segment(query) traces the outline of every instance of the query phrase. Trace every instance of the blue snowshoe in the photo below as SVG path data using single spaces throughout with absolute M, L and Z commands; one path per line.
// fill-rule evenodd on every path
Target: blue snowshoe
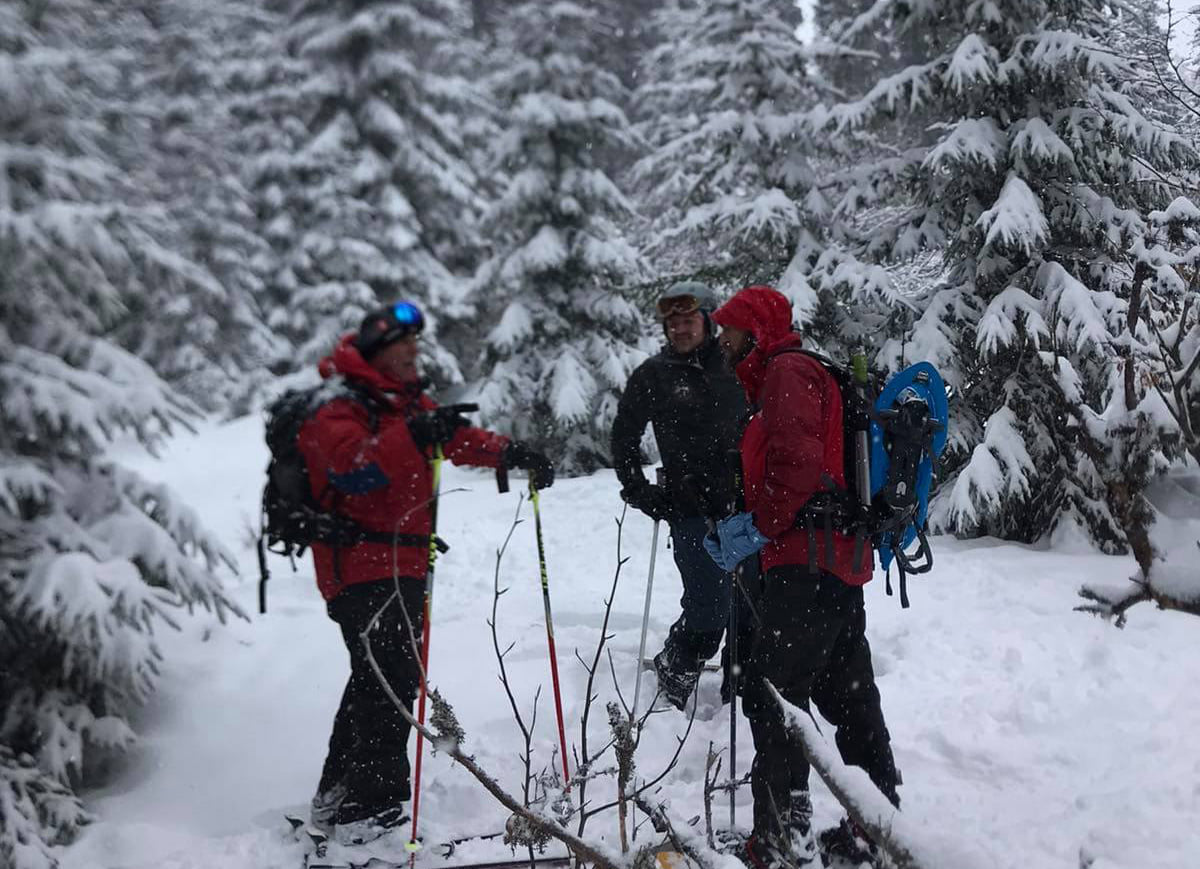
M 936 461 L 946 446 L 948 418 L 948 398 L 944 382 L 935 367 L 927 362 L 919 362 L 897 373 L 888 379 L 874 404 L 869 431 L 870 469 L 874 541 L 886 578 L 887 593 L 891 595 L 890 568 L 894 560 L 899 572 L 900 601 L 903 607 L 909 607 L 906 585 L 906 575 L 923 573 L 932 569 L 932 554 L 926 537 L 928 502 Z M 918 547 L 913 552 L 906 551 L 915 540 Z

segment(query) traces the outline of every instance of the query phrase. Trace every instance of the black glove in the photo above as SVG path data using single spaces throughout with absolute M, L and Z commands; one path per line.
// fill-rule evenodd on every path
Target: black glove
M 502 461 L 506 468 L 526 469 L 529 473 L 529 478 L 534 487 L 540 490 L 548 488 L 553 484 L 555 477 L 555 470 L 551 460 L 541 453 L 520 442 L 514 441 L 508 444 L 502 456 Z
M 646 482 L 622 489 L 621 496 L 629 505 L 641 511 L 655 521 L 667 520 L 675 510 L 670 496 L 663 487 Z
M 461 415 L 463 411 L 477 409 L 474 405 L 455 404 L 441 407 L 410 417 L 407 422 L 410 433 L 417 446 L 423 450 L 428 447 L 447 443 L 453 438 L 459 428 L 470 426 L 471 421 Z

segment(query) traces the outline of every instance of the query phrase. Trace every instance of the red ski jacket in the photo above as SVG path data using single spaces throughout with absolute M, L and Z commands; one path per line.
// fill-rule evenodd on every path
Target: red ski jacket
M 324 378 L 340 376 L 369 392 L 376 400 L 374 429 L 369 408 L 354 398 L 337 398 L 322 406 L 301 428 L 297 444 L 305 459 L 313 494 L 325 508 L 342 515 L 371 531 L 409 535 L 429 535 L 432 522 L 432 472 L 429 452 L 420 450 L 411 437 L 406 419 L 438 406 L 417 387 L 391 381 L 362 358 L 348 334 L 318 368 Z M 423 578 L 427 569 L 428 546 L 366 542 L 348 547 L 315 543 L 312 547 L 318 587 L 325 600 L 333 599 L 345 586 L 393 577 Z M 509 439 L 480 428 L 461 428 L 443 450 L 452 463 L 496 468 Z
M 751 332 L 756 346 L 735 370 L 755 411 L 743 433 L 740 445 L 744 480 L 745 509 L 753 513 L 756 528 L 771 540 L 760 553 L 763 571 L 779 565 L 809 565 L 809 534 L 795 524 L 798 513 L 811 496 L 825 488 L 821 481 L 827 477 L 844 488 L 842 400 L 838 384 L 820 363 L 804 353 L 788 352 L 802 347 L 802 337 L 791 329 L 791 303 L 771 287 L 755 286 L 743 289 L 713 314 L 713 322 Z M 854 539 L 835 532 L 833 536 L 834 563 L 827 563 L 824 530 L 817 528 L 815 564 L 851 585 L 863 585 L 871 579 L 874 553 L 865 552 L 861 569 L 854 571 Z

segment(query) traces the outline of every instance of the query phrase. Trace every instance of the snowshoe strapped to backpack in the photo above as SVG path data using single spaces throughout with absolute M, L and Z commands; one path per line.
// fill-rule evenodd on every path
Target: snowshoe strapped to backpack
M 938 371 L 929 362 L 919 362 L 890 377 L 874 403 L 869 439 L 872 511 L 877 517 L 875 539 L 881 566 L 887 573 L 887 590 L 890 595 L 890 564 L 895 560 L 899 572 L 901 605 L 907 607 L 906 575 L 926 572 L 932 568 L 932 555 L 927 538 L 928 502 L 937 460 L 945 448 L 948 424 L 948 400 L 945 386 Z M 918 549 L 910 554 L 905 550 L 916 539 Z
M 815 570 L 817 534 L 823 534 L 828 562 L 833 560 L 833 532 L 855 538 L 855 570 L 862 566 L 868 540 L 878 550 L 881 566 L 888 572 L 886 593 L 891 594 L 890 565 L 895 560 L 900 574 L 901 606 L 909 607 L 905 576 L 929 571 L 933 564 L 925 530 L 928 502 L 936 459 L 945 448 L 948 413 L 947 395 L 940 375 L 929 362 L 920 362 L 890 377 L 876 399 L 870 398 L 871 389 L 848 368 L 809 350 L 782 351 L 803 353 L 820 362 L 837 383 L 842 397 L 845 489 L 826 477 L 825 489 L 815 494 L 797 516 L 797 526 L 809 535 L 810 566 Z M 862 503 L 860 480 L 865 471 L 869 478 L 870 503 Z M 919 541 L 918 549 L 910 555 L 905 549 L 915 540 Z

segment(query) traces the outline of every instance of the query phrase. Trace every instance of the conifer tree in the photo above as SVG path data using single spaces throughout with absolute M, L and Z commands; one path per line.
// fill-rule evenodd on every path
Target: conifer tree
M 166 0 L 148 8 L 147 27 L 132 34 L 126 29 L 118 33 L 133 68 L 127 117 L 131 120 L 131 144 L 124 154 L 125 170 L 138 189 L 163 211 L 171 235 L 169 248 L 194 266 L 188 280 L 158 281 L 124 321 L 117 334 L 124 344 L 153 365 L 158 373 L 210 411 L 223 407 L 249 383 L 262 383 L 264 366 L 288 353 L 291 347 L 267 326 L 262 308 L 265 279 L 274 265 L 270 247 L 261 235 L 250 192 L 238 175 L 247 143 L 234 111 L 235 86 L 246 63 L 259 64 L 263 35 L 278 33 L 282 16 L 246 0 L 218 0 L 200 5 L 182 0 Z
M 193 408 L 146 365 L 107 337 L 156 280 L 191 273 L 192 266 L 167 253 L 155 233 L 162 229 L 158 214 L 130 205 L 115 155 L 123 145 L 118 117 L 108 114 L 119 102 L 123 57 L 103 38 L 107 27 L 137 28 L 140 19 L 123 4 L 107 4 L 102 11 L 84 0 L 59 1 L 0 9 L 0 306 L 0 866 L 47 869 L 55 864 L 52 846 L 68 841 L 89 818 L 72 791 L 94 746 L 121 748 L 134 740 L 127 715 L 153 691 L 161 657 L 153 631 L 175 624 L 174 607 L 201 605 L 223 616 L 231 611 L 213 571 L 231 558 L 172 494 L 104 458 L 104 447 L 122 431 L 152 445 L 188 419 Z
M 364 313 L 376 303 L 403 297 L 414 301 L 427 312 L 427 347 L 432 372 L 445 382 L 462 380 L 456 359 L 440 344 L 438 322 L 466 314 L 462 299 L 477 247 L 475 221 L 480 204 L 475 173 L 466 157 L 462 133 L 466 118 L 481 109 L 477 93 L 457 71 L 464 68 L 459 53 L 470 22 L 458 0 L 375 0 L 371 2 L 301 2 L 285 36 L 290 58 L 262 76 L 278 102 L 268 110 L 281 121 L 276 135 L 257 156 L 255 182 L 268 236 L 282 262 L 269 287 L 274 299 L 268 322 L 296 346 L 296 365 L 306 364 L 328 351 L 342 331 L 356 327 Z M 278 88 L 297 77 L 289 105 Z
M 628 119 L 608 98 L 622 90 L 618 79 L 593 61 L 596 13 L 573 2 L 527 3 L 513 9 L 500 24 L 501 41 L 512 60 L 490 84 L 508 124 L 496 145 L 495 161 L 508 183 L 487 214 L 483 230 L 492 254 L 478 271 L 472 296 L 487 334 L 474 391 L 488 424 L 541 445 L 572 470 L 588 470 L 608 462 L 608 433 L 619 390 L 644 353 L 638 346 L 641 324 L 637 309 L 622 294 L 641 270 L 637 255 L 618 227 L 632 210 L 626 198 L 597 164 L 597 152 L 631 144 Z
M 796 37 L 800 8 L 785 0 L 712 0 L 702 3 L 672 2 L 656 13 L 655 24 L 662 40 L 642 64 L 638 131 L 651 149 L 634 167 L 645 214 L 651 217 L 646 251 L 661 272 L 699 274 L 738 286 L 755 281 L 776 282 L 801 246 L 801 258 L 814 254 L 818 246 L 811 228 L 828 216 L 828 206 L 818 188 L 806 112 L 814 106 L 820 92 L 809 51 Z M 802 310 L 813 305 L 813 298 L 796 298 Z
M 1178 134 L 1146 118 L 1146 95 L 1134 63 L 1112 45 L 1118 11 L 1094 0 L 1024 3 L 995 0 L 984 4 L 879 2 L 840 32 L 858 46 L 870 46 L 875 34 L 903 33 L 921 52 L 921 60 L 884 76 L 859 99 L 833 107 L 829 115 L 831 135 L 866 129 L 885 133 L 896 117 L 911 119 L 906 138 L 847 176 L 838 211 L 870 210 L 876 221 L 858 251 L 868 262 L 903 259 L 934 250 L 945 259 L 946 278 L 905 300 L 915 313 L 894 322 L 904 330 L 882 346 L 879 359 L 890 368 L 921 357 L 936 363 L 961 393 L 953 411 L 951 447 L 934 513 L 934 523 L 965 533 L 988 533 L 1028 540 L 1075 526 L 1110 552 L 1132 547 L 1145 570 L 1150 564 L 1144 484 L 1175 455 L 1178 434 L 1151 383 L 1146 302 L 1150 276 L 1139 250 L 1152 228 L 1150 215 L 1173 201 L 1178 170 L 1195 164 L 1195 152 Z

